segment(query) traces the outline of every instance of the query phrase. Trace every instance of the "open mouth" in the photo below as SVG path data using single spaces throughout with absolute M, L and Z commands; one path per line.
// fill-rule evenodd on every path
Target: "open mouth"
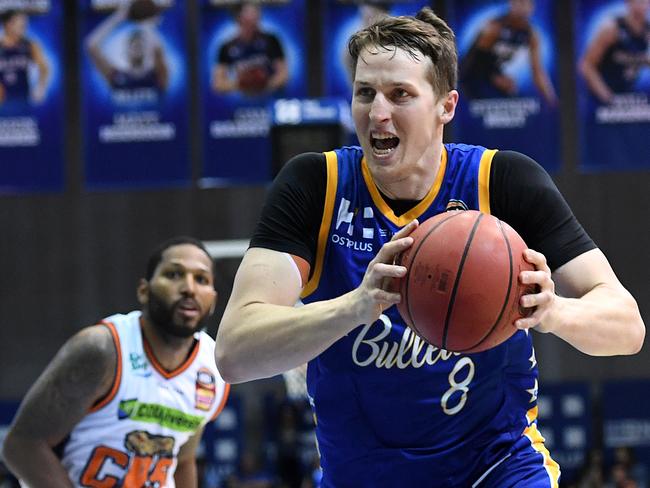
M 389 154 L 396 149 L 400 142 L 399 138 L 391 134 L 376 134 L 370 136 L 370 140 L 371 146 L 375 155 L 382 156 Z

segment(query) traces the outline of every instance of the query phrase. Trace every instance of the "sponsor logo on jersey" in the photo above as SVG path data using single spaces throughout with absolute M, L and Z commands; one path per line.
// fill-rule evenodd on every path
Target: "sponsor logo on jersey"
M 357 208 L 350 211 L 351 201 L 342 197 L 336 217 L 336 223 L 335 230 L 332 234 L 331 239 L 332 243 L 359 251 L 373 252 L 373 239 L 375 238 L 374 217 L 374 213 L 373 208 L 368 206 L 361 209 Z
M 216 382 L 214 374 L 206 368 L 200 368 L 197 372 L 196 383 L 195 404 L 195 408 L 206 411 L 209 410 L 214 402 L 216 394 Z
M 129 355 L 129 362 L 130 360 L 131 369 L 136 375 L 146 377 L 151 376 L 152 373 L 149 369 L 149 362 L 146 358 L 145 355 L 132 352 Z
M 457 199 L 450 199 L 448 202 L 445 210 L 448 211 L 463 210 L 467 210 L 469 209 L 467 205 L 464 201 Z
M 130 419 L 136 421 L 155 424 L 180 432 L 195 432 L 199 427 L 203 420 L 203 416 L 191 415 L 176 409 L 157 404 L 140 402 L 136 399 L 129 399 L 120 402 L 118 408 L 118 420 Z

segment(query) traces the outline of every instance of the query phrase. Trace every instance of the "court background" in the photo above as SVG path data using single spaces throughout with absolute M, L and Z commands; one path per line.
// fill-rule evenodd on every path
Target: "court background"
M 19 400 L 67 338 L 80 329 L 111 313 L 136 309 L 135 287 L 144 270 L 145 261 L 153 245 L 174 234 L 189 234 L 205 240 L 245 239 L 252 235 L 268 185 L 256 185 L 201 189 L 196 185 L 201 175 L 202 152 L 198 89 L 190 94 L 190 148 L 193 184 L 190 188 L 108 192 L 84 190 L 81 140 L 78 55 L 81 47 L 78 43 L 75 2 L 63 2 L 66 21 L 64 45 L 66 116 L 66 185 L 64 193 L 1 196 L 0 201 L 0 309 L 3 315 L 0 336 L 0 400 Z M 580 174 L 578 164 L 576 92 L 572 30 L 574 25 L 568 9 L 558 9 L 555 20 L 558 28 L 558 45 L 562 47 L 558 90 L 561 101 L 561 170 L 552 176 L 582 224 L 609 259 L 619 278 L 637 299 L 646 323 L 650 323 L 650 250 L 650 171 Z M 534 338 L 539 365 L 542 391 L 546 382 L 588 381 L 597 393 L 602 381 L 615 379 L 650 378 L 650 347 L 646 344 L 638 355 L 630 357 L 600 358 L 585 356 L 554 336 L 535 333 Z M 307 15 L 307 95 L 315 97 L 323 95 L 321 22 L 325 0 L 311 0 Z M 209 333 L 214 336 L 239 261 L 232 259 L 218 262 L 216 280 L 220 298 L 214 319 L 210 322 Z M 195 2 L 188 2 L 189 85 L 198 87 L 198 9 Z M 275 390 L 279 383 L 268 380 L 239 387 L 241 394 L 255 402 L 259 391 Z M 444 14 L 444 2 L 431 2 L 438 13 Z

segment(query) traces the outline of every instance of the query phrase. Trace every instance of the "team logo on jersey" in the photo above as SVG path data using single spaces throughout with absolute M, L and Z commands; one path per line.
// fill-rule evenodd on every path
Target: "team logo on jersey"
M 450 199 L 448 202 L 445 210 L 448 211 L 463 210 L 463 211 L 469 209 L 467 205 L 464 201 L 457 199 Z
M 137 430 L 128 433 L 123 441 L 127 452 L 103 445 L 100 445 L 93 450 L 80 479 L 83 486 L 119 486 L 158 487 L 167 486 L 168 473 L 174 462 L 174 449 L 175 441 L 174 437 L 152 434 L 143 430 Z M 119 478 L 105 475 L 106 465 L 112 465 L 114 472 Z
M 197 373 L 196 382 L 195 404 L 195 408 L 206 411 L 209 410 L 214 402 L 216 394 L 216 380 L 214 374 L 206 368 L 200 368 Z

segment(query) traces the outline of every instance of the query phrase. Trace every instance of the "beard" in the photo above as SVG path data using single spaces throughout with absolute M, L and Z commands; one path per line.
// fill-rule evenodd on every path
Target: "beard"
M 179 323 L 175 322 L 175 312 L 179 302 L 169 305 L 152 291 L 150 290 L 148 304 L 146 305 L 148 316 L 152 324 L 160 331 L 168 335 L 179 338 L 187 338 L 202 329 L 206 316 L 207 315 L 203 314 L 193 327 L 188 323 Z

